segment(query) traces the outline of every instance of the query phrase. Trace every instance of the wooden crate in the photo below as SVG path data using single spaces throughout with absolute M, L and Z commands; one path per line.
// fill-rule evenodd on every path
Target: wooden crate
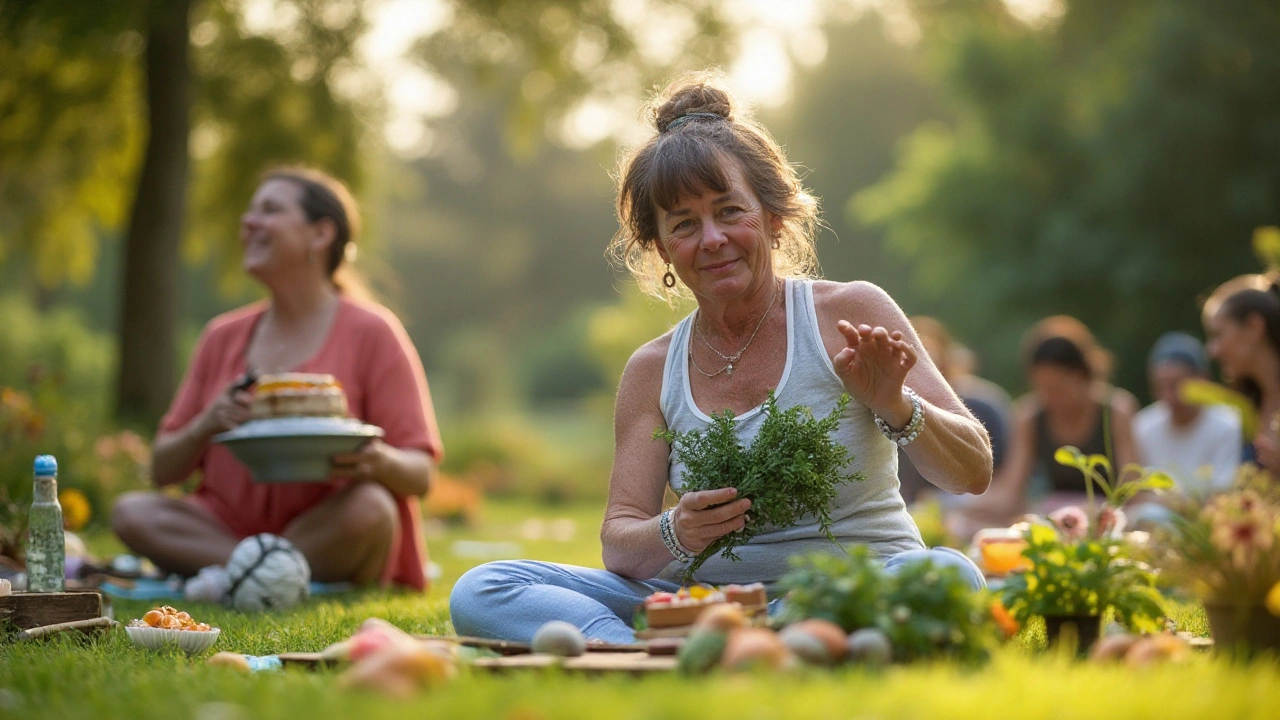
M 102 597 L 97 591 L 86 590 L 57 593 L 17 593 L 7 596 L 0 596 L 0 629 L 11 630 L 25 630 L 30 628 L 96 618 L 103 615 Z

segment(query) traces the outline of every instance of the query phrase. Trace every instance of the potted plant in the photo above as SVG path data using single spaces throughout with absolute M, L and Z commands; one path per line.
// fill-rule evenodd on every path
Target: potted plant
M 1064 447 L 1054 456 L 1058 462 L 1080 469 L 1087 479 L 1088 509 L 1066 507 L 1052 513 L 1047 520 L 1028 523 L 1024 532 L 1027 545 L 1022 555 L 1030 561 L 1030 569 L 1010 574 L 1001 591 L 1003 604 L 1019 624 L 1034 616 L 1044 617 L 1050 645 L 1055 645 L 1068 627 L 1078 642 L 1078 650 L 1083 654 L 1098 637 L 1103 614 L 1110 609 L 1121 623 L 1136 631 L 1156 631 L 1164 614 L 1152 569 L 1135 558 L 1134 549 L 1122 533 L 1126 521 L 1121 506 L 1142 491 L 1162 490 L 1173 485 L 1166 475 L 1129 466 L 1118 483 L 1107 480 L 1112 476 L 1110 461 L 1103 455 L 1086 456 L 1074 447 Z M 1093 485 L 1103 492 L 1105 502 L 1095 510 Z
M 1185 505 L 1165 543 L 1165 561 L 1172 575 L 1203 601 L 1217 646 L 1248 656 L 1262 649 L 1280 649 L 1280 484 L 1265 470 L 1247 463 L 1240 468 L 1231 489 L 1204 502 Z

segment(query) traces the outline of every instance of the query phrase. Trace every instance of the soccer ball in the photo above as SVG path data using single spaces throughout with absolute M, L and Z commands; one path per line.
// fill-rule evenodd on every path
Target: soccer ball
M 263 533 L 243 539 L 234 549 L 227 564 L 227 571 L 230 581 L 228 600 L 233 607 L 243 612 L 286 609 L 309 597 L 310 568 L 304 555 L 286 539 L 272 534 Z

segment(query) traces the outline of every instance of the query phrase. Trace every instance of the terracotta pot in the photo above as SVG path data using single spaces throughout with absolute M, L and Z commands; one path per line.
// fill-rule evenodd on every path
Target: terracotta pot
M 1219 653 L 1232 654 L 1247 658 L 1265 650 L 1280 651 L 1280 617 L 1273 616 L 1264 605 L 1228 603 L 1204 603 L 1216 648 Z
M 1054 648 L 1069 637 L 1074 639 L 1077 654 L 1082 656 L 1087 654 L 1092 646 L 1099 638 L 1101 627 L 1101 617 L 1097 615 L 1044 616 L 1049 648 Z

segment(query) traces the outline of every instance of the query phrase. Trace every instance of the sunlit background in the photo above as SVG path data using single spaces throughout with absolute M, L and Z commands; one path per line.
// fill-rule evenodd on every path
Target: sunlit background
M 666 329 L 683 311 L 642 299 L 603 254 L 615 229 L 611 174 L 620 151 L 651 133 L 640 110 L 655 86 L 681 72 L 717 66 L 785 147 L 825 209 L 818 251 L 827 278 L 879 282 L 910 313 L 938 316 L 977 355 L 980 371 L 1016 394 L 1025 389 L 1018 356 L 1019 337 L 1035 319 L 1058 312 L 1080 316 L 1117 356 L 1116 383 L 1147 399 L 1144 357 L 1154 337 L 1171 328 L 1200 333 L 1197 299 L 1223 279 L 1263 267 L 1249 245 L 1254 229 L 1280 222 L 1280 10 L 1269 0 L 1116 3 L 1108 0 L 384 0 L 190 0 L 190 23 L 167 36 L 190 57 L 186 153 L 190 168 L 137 195 L 148 129 L 146 1 L 51 0 L 0 7 L 0 385 L 52 396 L 84 427 L 127 425 L 150 435 L 203 323 L 262 292 L 240 272 L 236 223 L 262 169 L 285 161 L 315 164 L 351 182 L 367 220 L 357 265 L 404 321 L 423 358 L 448 447 L 448 471 L 490 489 L 522 489 L 550 497 L 603 495 L 611 452 L 612 396 L 623 362 L 640 343 Z M 173 252 L 174 289 L 128 274 L 123 250 L 136 235 Z M 128 285 L 144 288 L 143 311 L 172 311 L 143 342 L 122 342 L 134 317 L 121 301 Z M 156 390 L 143 402 L 117 393 L 126 358 L 161 360 L 143 379 Z M 148 235 L 136 208 L 175 207 L 172 190 L 188 190 L 173 228 Z M 171 101 L 150 108 L 173 122 Z

